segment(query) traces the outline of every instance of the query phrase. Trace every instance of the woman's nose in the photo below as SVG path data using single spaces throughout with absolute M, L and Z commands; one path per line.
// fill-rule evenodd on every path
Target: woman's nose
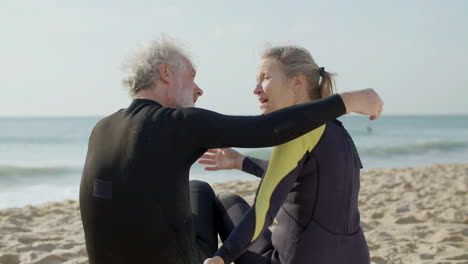
M 253 92 L 253 93 L 257 95 L 261 93 L 262 92 L 262 88 L 260 83 L 257 83 L 257 84 Z

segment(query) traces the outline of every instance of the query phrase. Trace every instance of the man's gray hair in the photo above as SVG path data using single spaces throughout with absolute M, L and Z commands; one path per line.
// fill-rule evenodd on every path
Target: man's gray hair
M 172 71 L 177 72 L 186 71 L 188 66 L 183 59 L 184 57 L 190 59 L 185 51 L 170 37 L 166 35 L 160 37 L 151 41 L 138 50 L 130 57 L 126 61 L 123 66 L 128 73 L 126 77 L 123 80 L 123 84 L 128 87 L 130 96 L 134 97 L 143 89 L 151 88 L 154 82 L 160 78 L 159 65 L 163 63 L 167 64 Z

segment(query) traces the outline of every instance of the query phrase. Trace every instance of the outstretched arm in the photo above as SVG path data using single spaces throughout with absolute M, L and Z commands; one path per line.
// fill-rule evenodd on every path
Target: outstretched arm
M 263 160 L 247 156 L 245 156 L 237 151 L 230 148 L 224 148 L 222 149 L 210 149 L 204 154 L 199 159 L 198 163 L 206 165 L 205 170 L 211 171 L 224 170 L 229 170 L 234 169 L 241 170 L 256 176 L 262 178 L 268 166 L 268 160 Z
M 298 137 L 348 112 L 358 112 L 378 116 L 381 110 L 382 102 L 376 93 L 372 89 L 353 92 L 343 93 L 343 98 L 339 95 L 335 95 L 304 104 L 291 106 L 266 115 L 258 116 L 228 116 L 197 108 L 188 108 L 173 110 L 168 114 L 171 118 L 182 122 L 183 129 L 179 132 L 187 138 L 187 144 L 204 149 L 231 147 L 244 147 L 253 148 L 279 145 Z M 190 130 L 190 135 L 184 134 Z M 197 140 L 193 141 L 194 136 Z

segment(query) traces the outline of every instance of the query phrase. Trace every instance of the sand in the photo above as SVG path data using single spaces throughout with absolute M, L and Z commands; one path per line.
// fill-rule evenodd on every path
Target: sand
M 372 263 L 468 263 L 468 162 L 467 164 L 435 165 L 419 168 L 379 169 L 364 171 L 362 175 L 360 199 L 361 222 L 369 245 Z M 87 262 L 78 201 L 51 202 L 37 206 L 27 206 L 0 210 L 0 264 L 31 263 L 51 264 L 60 263 L 74 264 Z M 245 182 L 234 181 L 220 184 L 212 184 L 216 192 L 229 191 L 241 194 L 251 203 L 259 181 Z

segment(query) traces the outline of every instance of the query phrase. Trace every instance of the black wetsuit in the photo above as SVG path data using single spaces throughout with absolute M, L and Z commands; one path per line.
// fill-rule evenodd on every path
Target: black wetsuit
M 339 121 L 335 120 L 298 138 L 274 148 L 270 163 L 247 157 L 243 163 L 243 170 L 262 178 L 253 207 L 249 208 L 243 200 L 237 201 L 235 197 L 229 196 L 221 197 L 219 202 L 222 212 L 220 216 L 221 224 L 233 222 L 236 227 L 227 238 L 221 233 L 224 243 L 215 255 L 222 257 L 227 264 L 241 256 L 243 257 L 236 263 L 254 264 L 273 263 L 304 264 L 312 263 L 323 264 L 354 264 L 369 263 L 369 253 L 366 241 L 360 226 L 360 219 L 358 207 L 358 197 L 360 186 L 360 171 L 362 167 L 358 153 L 351 138 Z M 267 228 L 276 216 L 278 223 L 272 234 Z M 232 229 L 232 225 L 228 224 L 227 229 Z M 260 244 L 251 246 L 253 241 Z
M 228 147 L 263 147 L 281 144 L 304 134 L 345 113 L 345 106 L 339 94 L 316 102 L 286 108 L 268 115 L 247 117 L 222 115 L 211 111 L 197 108 L 172 109 L 163 107 L 155 101 L 143 99 L 135 99 L 127 109 L 123 109 L 101 120 L 92 131 L 80 189 L 80 205 L 86 243 L 90 264 L 101 263 L 193 263 L 195 254 L 189 190 L 189 171 L 192 164 L 209 148 Z

